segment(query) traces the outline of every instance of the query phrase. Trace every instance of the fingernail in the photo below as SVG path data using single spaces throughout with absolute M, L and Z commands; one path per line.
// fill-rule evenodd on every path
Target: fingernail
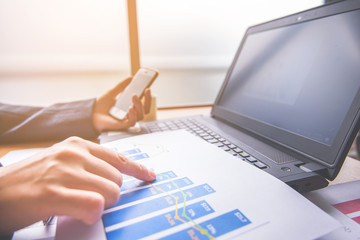
M 138 164 L 140 165 L 145 169 L 147 170 L 148 174 L 148 176 L 152 179 L 150 180 L 148 181 L 154 181 L 156 179 L 156 175 L 152 168 L 148 168 L 147 166 L 143 164 Z
M 152 179 L 155 180 L 156 179 L 156 175 L 155 172 L 154 172 L 151 170 L 149 170 L 149 174 Z
M 156 179 L 156 175 L 153 168 L 147 168 L 150 176 L 154 181 Z

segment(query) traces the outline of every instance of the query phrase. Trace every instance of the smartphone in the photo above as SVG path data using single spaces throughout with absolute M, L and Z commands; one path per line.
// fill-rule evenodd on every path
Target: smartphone
M 129 108 L 133 105 L 132 98 L 133 94 L 135 94 L 141 98 L 143 95 L 146 88 L 150 87 L 158 75 L 158 71 L 154 69 L 146 68 L 140 68 L 135 75 L 132 80 L 122 93 L 120 93 L 114 105 L 110 110 L 109 113 L 114 117 L 121 120 L 125 118 Z

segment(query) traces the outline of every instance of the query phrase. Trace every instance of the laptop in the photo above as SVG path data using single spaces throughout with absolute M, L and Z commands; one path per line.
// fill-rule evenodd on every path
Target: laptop
M 264 23 L 249 27 L 242 40 L 211 110 L 210 116 L 197 116 L 138 123 L 141 130 L 135 133 L 125 132 L 111 136 L 105 134 L 100 137 L 101 143 L 133 135 L 184 128 L 235 156 L 271 174 L 300 192 L 305 192 L 325 187 L 337 176 L 359 129 L 360 87 L 360 0 L 348 0 L 322 6 Z

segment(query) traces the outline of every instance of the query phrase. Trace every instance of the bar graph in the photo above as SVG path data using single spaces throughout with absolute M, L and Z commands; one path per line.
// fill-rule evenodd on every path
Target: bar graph
M 174 184 L 170 183 L 167 182 L 154 185 L 149 185 L 149 187 L 138 189 L 138 190 L 123 194 L 119 200 L 114 206 L 117 206 L 132 202 L 149 197 L 156 195 L 158 195 L 164 192 L 168 192 L 174 190 L 178 187 L 183 187 L 188 186 L 193 184 L 187 177 L 179 179 L 174 180 Z
M 129 190 L 138 188 L 144 186 L 149 186 L 149 183 L 141 181 L 129 176 L 124 175 L 123 178 L 124 181 L 121 187 L 121 191 L 123 192 Z M 177 177 L 174 172 L 170 171 L 157 176 L 156 180 L 151 184 L 162 182 L 169 179 L 169 178 L 173 178 Z
M 145 144 L 133 143 L 135 144 L 129 145 L 125 150 L 124 147 L 118 148 L 120 147 L 112 147 L 112 150 L 114 150 L 134 161 L 146 160 L 150 158 L 153 158 L 162 154 L 168 152 L 168 151 L 165 146 L 161 145 L 153 144 Z
M 250 224 L 250 220 L 245 217 L 239 210 L 234 210 L 227 213 L 221 215 L 210 220 L 204 222 L 200 224 L 200 229 L 194 228 L 188 228 L 184 230 L 175 233 L 167 236 L 161 239 L 203 239 L 210 239 L 218 237 L 224 234 L 244 226 Z
M 227 212 L 223 211 L 219 212 L 206 200 L 209 196 L 217 194 L 215 189 L 206 182 L 195 182 L 186 176 L 181 176 L 172 170 L 162 172 L 157 173 L 157 179 L 153 182 L 144 182 L 129 176 L 123 175 L 123 183 L 121 187 L 121 195 L 117 203 L 105 210 L 102 218 L 105 230 L 106 236 L 108 240 L 119 239 L 137 239 L 150 237 L 154 235 L 158 238 L 167 239 L 213 239 L 252 223 L 239 209 L 231 209 Z M 164 146 L 147 144 L 147 145 L 136 144 L 122 149 L 116 147 L 112 148 L 133 161 L 146 161 L 167 151 Z
M 208 183 L 195 183 L 187 177 L 182 177 L 171 170 L 157 174 L 157 179 L 151 183 L 139 181 L 131 177 L 124 178 L 124 183 L 121 188 L 123 193 L 120 197 L 119 201 L 111 207 L 105 210 L 102 218 L 106 234 L 107 240 L 120 239 L 137 239 L 144 238 L 167 231 L 169 232 L 163 239 L 214 239 L 222 235 L 250 224 L 251 222 L 243 213 L 236 209 L 220 214 L 206 201 L 206 197 L 217 192 Z M 138 155 L 144 153 L 139 149 L 127 150 L 126 154 L 133 154 Z M 204 221 L 197 221 L 205 216 L 213 216 L 209 219 Z M 182 226 L 180 230 L 171 231 L 171 229 Z
M 140 239 L 144 240 L 161 239 L 194 239 L 242 239 L 246 240 L 259 239 L 316 239 L 339 227 L 337 222 L 317 207 L 283 183 L 270 175 L 222 151 L 185 131 L 172 131 L 137 136 L 121 139 L 104 144 L 107 148 L 112 149 L 156 173 L 156 180 L 151 182 L 141 181 L 131 176 L 123 175 L 123 179 L 119 198 L 116 203 L 104 210 L 100 221 L 96 223 L 94 232 L 84 231 L 84 236 L 99 234 L 98 239 Z M 92 237 L 67 239 L 88 239 Z M 294 204 L 302 208 L 292 208 Z M 353 224 L 351 220 L 344 219 Z
M 168 229 L 182 224 L 182 221 L 176 221 L 174 217 L 176 213 L 176 209 L 145 220 L 136 223 L 120 228 L 108 232 L 107 236 L 109 240 L 122 238 L 125 239 L 137 239 L 145 237 Z M 191 214 L 192 219 L 194 220 L 198 218 L 214 212 L 214 211 L 209 205 L 206 201 L 201 201 L 187 206 L 186 209 L 182 208 L 178 209 L 179 212 L 187 211 L 188 214 Z M 141 229 L 141 231 L 138 230 Z
M 133 205 L 126 207 L 118 209 L 114 206 L 106 210 L 103 216 L 104 227 L 106 227 L 125 221 L 151 213 L 173 206 L 177 207 L 176 206 L 181 203 L 185 200 L 189 201 L 190 200 L 199 198 L 215 192 L 210 186 L 206 184 L 202 184 L 185 190 L 186 198 L 184 198 L 183 194 L 179 191 L 174 193 L 170 195 L 166 195 Z

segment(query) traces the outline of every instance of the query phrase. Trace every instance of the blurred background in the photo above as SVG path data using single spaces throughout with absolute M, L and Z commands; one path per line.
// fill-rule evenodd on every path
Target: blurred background
M 126 0 L 0 0 L 0 102 L 43 106 L 55 103 L 90 98 L 99 96 L 130 74 L 130 65 L 128 31 L 127 8 Z M 321 5 L 325 1 L 313 0 L 253 0 L 249 1 L 231 0 L 137 0 L 138 28 L 141 65 L 159 69 L 160 75 L 152 87 L 152 92 L 157 98 L 157 105 L 161 108 L 184 106 L 194 106 L 212 104 L 243 35 L 248 26 L 263 22 Z

